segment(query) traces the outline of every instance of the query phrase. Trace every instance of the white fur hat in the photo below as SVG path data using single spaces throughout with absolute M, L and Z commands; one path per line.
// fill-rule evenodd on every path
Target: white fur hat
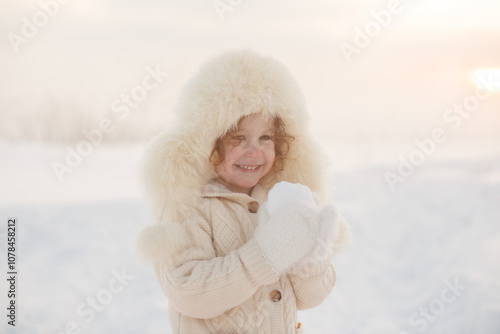
M 297 83 L 284 65 L 270 57 L 265 57 L 248 50 L 223 53 L 203 65 L 182 89 L 178 102 L 174 108 L 178 121 L 174 127 L 154 138 L 146 151 L 142 166 L 146 194 L 151 202 L 157 220 L 181 221 L 187 215 L 192 204 L 199 196 L 204 185 L 216 176 L 214 168 L 208 161 L 216 140 L 230 129 L 236 126 L 241 117 L 256 113 L 282 118 L 287 133 L 295 137 L 288 152 L 283 171 L 276 173 L 272 171 L 260 183 L 269 190 L 276 182 L 285 181 L 304 184 L 316 192 L 324 192 L 327 184 L 323 174 L 325 164 L 324 157 L 317 143 L 312 139 L 309 129 L 309 120 L 303 95 Z

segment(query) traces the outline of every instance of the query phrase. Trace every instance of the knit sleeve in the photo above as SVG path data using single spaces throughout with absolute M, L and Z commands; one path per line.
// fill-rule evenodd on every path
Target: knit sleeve
M 260 286 L 271 284 L 279 279 L 267 265 L 256 242 L 252 239 L 238 249 L 222 257 L 217 257 L 212 243 L 211 227 L 201 215 L 195 215 L 191 219 L 182 224 L 182 228 L 176 231 L 176 242 L 179 246 L 169 252 L 170 259 L 163 261 L 155 261 L 155 271 L 162 288 L 172 306 L 181 313 L 190 317 L 207 319 L 215 317 L 236 306 L 241 304 L 252 296 Z M 184 237 L 185 242 L 178 241 Z
M 309 267 L 295 268 L 289 275 L 295 293 L 297 308 L 299 310 L 303 310 L 315 307 L 321 304 L 328 296 L 332 290 L 336 280 L 336 273 L 332 264 L 328 261 L 324 261 L 315 266 Z

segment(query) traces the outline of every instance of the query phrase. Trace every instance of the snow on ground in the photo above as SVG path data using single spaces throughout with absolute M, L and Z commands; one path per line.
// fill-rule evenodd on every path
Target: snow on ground
M 495 334 L 500 332 L 500 169 L 500 151 L 497 145 L 447 144 L 430 157 L 393 192 L 384 179 L 384 172 L 397 170 L 397 156 L 408 154 L 410 147 L 374 143 L 330 145 L 329 150 L 336 156 L 332 171 L 335 177 L 334 201 L 352 226 L 354 241 L 350 249 L 333 261 L 339 274 L 333 294 L 318 308 L 299 313 L 308 333 L 372 334 L 459 333 Z M 137 172 L 143 144 L 98 147 L 59 183 L 51 168 L 51 162 L 65 160 L 65 146 L 1 143 L 0 148 L 0 170 L 1 268 L 6 268 L 5 228 L 7 217 L 18 217 L 18 317 L 15 329 L 9 327 L 3 314 L 0 333 L 171 333 L 165 314 L 167 303 L 148 264 L 143 262 L 135 252 L 135 238 L 139 230 L 152 219 L 138 187 Z M 0 285 L 2 309 L 6 312 L 6 280 L 2 279 Z

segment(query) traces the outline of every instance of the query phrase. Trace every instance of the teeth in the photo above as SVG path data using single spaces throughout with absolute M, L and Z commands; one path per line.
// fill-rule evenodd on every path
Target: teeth
M 259 167 L 257 166 L 251 166 L 243 165 L 239 165 L 237 166 L 243 169 L 250 170 L 254 170 Z

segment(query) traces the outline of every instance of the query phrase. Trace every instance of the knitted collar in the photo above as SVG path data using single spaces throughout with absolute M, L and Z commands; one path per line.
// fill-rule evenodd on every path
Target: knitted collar
M 267 194 L 264 188 L 259 183 L 254 187 L 250 196 L 246 194 L 242 193 L 233 192 L 228 189 L 218 181 L 214 179 L 202 189 L 202 197 L 207 198 L 222 198 L 230 200 L 238 203 L 242 205 L 247 206 L 251 202 L 257 201 L 257 202 L 261 203 L 267 200 Z

